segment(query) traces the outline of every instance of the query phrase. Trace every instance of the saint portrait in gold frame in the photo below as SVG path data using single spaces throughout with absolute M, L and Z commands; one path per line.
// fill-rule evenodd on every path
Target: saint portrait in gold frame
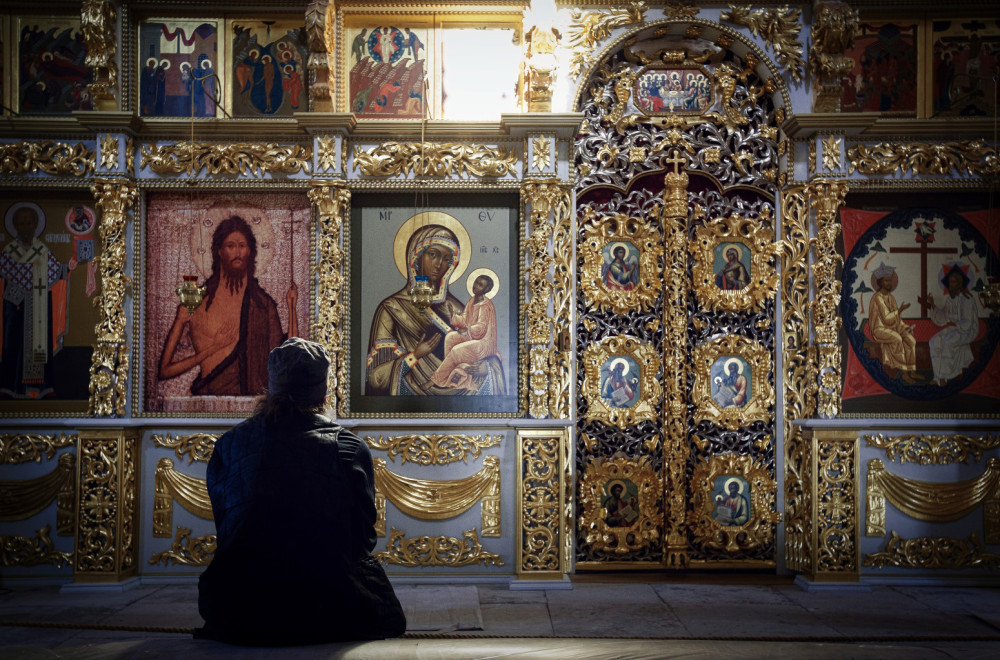
M 633 459 L 618 457 L 613 459 L 590 459 L 584 470 L 580 483 L 580 500 L 582 507 L 580 520 L 585 541 L 597 550 L 618 554 L 625 554 L 639 550 L 660 538 L 662 525 L 662 508 L 659 504 L 661 482 L 648 457 Z
M 694 240 L 689 249 L 693 259 L 692 269 L 695 292 L 700 305 L 704 308 L 719 312 L 748 311 L 760 311 L 765 301 L 774 297 L 778 282 L 778 276 L 775 268 L 776 250 L 773 231 L 761 221 L 770 221 L 770 212 L 766 208 L 760 220 L 754 220 L 735 215 L 705 224 L 696 229 Z
M 647 420 L 655 420 L 657 416 L 656 408 L 661 396 L 661 385 L 655 377 L 659 361 L 657 353 L 653 346 L 624 335 L 606 338 L 600 342 L 587 346 L 583 353 L 585 369 L 583 393 L 588 402 L 587 421 L 598 421 L 623 428 Z
M 707 549 L 735 552 L 762 547 L 772 542 L 775 534 L 775 526 L 781 516 L 775 510 L 776 482 L 764 464 L 755 463 L 752 457 L 732 454 L 710 456 L 709 461 L 696 464 L 692 478 L 693 491 L 692 508 L 694 516 L 691 528 L 692 544 Z
M 768 378 L 772 370 L 772 358 L 764 345 L 737 335 L 729 335 L 715 341 L 696 347 L 694 352 L 695 380 L 693 395 L 696 407 L 695 421 L 709 421 L 725 428 L 734 430 L 756 421 L 767 422 L 771 415 L 770 408 L 774 400 L 774 390 Z
M 580 286 L 588 305 L 604 311 L 609 310 L 622 314 L 634 310 L 647 310 L 651 308 L 661 288 L 657 262 L 662 251 L 657 230 L 640 219 L 622 214 L 600 216 L 592 209 L 588 208 L 583 217 L 584 225 L 580 250 L 583 260 L 580 273 Z

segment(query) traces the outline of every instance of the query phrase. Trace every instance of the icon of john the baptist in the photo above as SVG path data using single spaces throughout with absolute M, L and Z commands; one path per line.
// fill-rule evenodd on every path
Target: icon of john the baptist
M 493 354 L 460 366 L 469 377 L 458 386 L 450 382 L 443 387 L 434 383 L 434 375 L 445 359 L 445 335 L 459 329 L 451 325 L 452 319 L 461 318 L 466 306 L 449 291 L 449 285 L 464 273 L 469 263 L 469 240 L 464 228 L 456 219 L 441 212 L 428 212 L 414 216 L 404 224 L 396 235 L 394 254 L 400 272 L 406 271 L 407 282 L 400 290 L 383 300 L 376 308 L 371 325 L 366 366 L 366 395 L 414 396 L 494 395 L 507 393 L 500 357 Z M 408 294 L 418 275 L 426 276 L 434 293 L 431 305 L 423 310 L 413 304 Z

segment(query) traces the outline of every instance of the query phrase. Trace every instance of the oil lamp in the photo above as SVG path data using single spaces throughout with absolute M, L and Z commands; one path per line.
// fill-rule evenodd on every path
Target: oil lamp
M 194 311 L 201 303 L 204 297 L 206 287 L 197 285 L 197 276 L 183 276 L 183 284 L 175 290 L 180 299 L 180 303 L 187 309 L 190 315 L 193 315 Z
M 432 303 L 434 295 L 434 291 L 429 282 L 428 276 L 424 275 L 416 275 L 414 284 L 408 291 L 409 298 L 417 308 L 422 310 L 428 308 Z

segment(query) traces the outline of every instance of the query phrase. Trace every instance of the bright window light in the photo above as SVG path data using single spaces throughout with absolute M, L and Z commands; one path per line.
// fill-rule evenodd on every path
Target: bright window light
M 444 30 L 442 44 L 443 79 L 442 86 L 443 106 L 443 118 L 451 120 L 479 120 L 498 119 L 501 113 L 517 112 L 516 88 L 521 57 L 520 45 L 514 43 L 514 28 L 481 28 L 449 28 Z

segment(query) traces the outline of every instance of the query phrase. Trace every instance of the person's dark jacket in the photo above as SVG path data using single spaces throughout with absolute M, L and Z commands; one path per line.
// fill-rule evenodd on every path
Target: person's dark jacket
M 398 636 L 405 631 L 405 616 L 381 566 L 370 555 L 376 544 L 373 468 L 368 447 L 354 435 L 319 414 L 275 422 L 255 415 L 219 438 L 208 468 L 207 483 L 217 530 L 217 551 L 199 580 L 199 610 L 206 623 L 200 635 L 240 644 L 283 645 Z

